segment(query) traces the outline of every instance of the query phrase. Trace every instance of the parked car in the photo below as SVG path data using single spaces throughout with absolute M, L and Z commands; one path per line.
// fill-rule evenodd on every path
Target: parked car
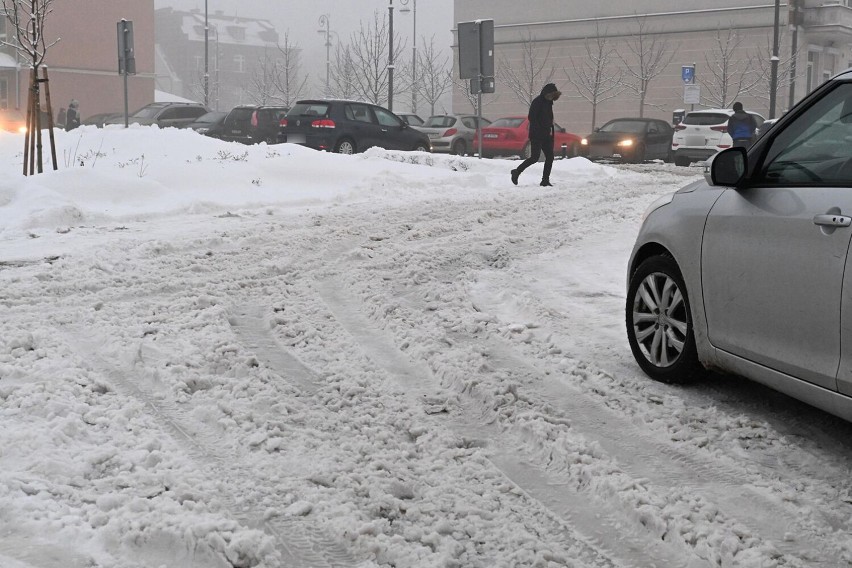
M 477 131 L 478 117 L 473 115 L 436 115 L 428 118 L 421 130 L 428 135 L 434 152 L 447 152 L 457 155 L 464 155 L 472 150 Z M 486 119 L 482 118 L 481 125 L 487 126 L 491 123 Z
M 199 117 L 193 122 L 188 125 L 187 128 L 208 136 L 216 138 L 220 138 L 222 133 L 223 123 L 228 114 L 226 111 L 212 111 Z
M 482 129 L 482 156 L 487 157 L 519 155 L 525 159 L 531 155 L 531 146 L 528 138 L 529 122 L 526 116 L 512 116 L 498 119 Z M 580 154 L 581 142 L 581 137 L 569 132 L 555 123 L 554 146 L 554 154 L 558 156 L 576 157 Z M 478 151 L 478 139 L 474 139 L 474 151 Z
M 169 127 L 184 128 L 201 116 L 210 111 L 204 105 L 197 103 L 155 102 L 147 105 L 137 110 L 128 117 L 128 124 L 157 125 L 162 128 Z M 105 121 L 105 124 L 125 124 L 124 114 Z
M 626 311 L 627 334 L 632 353 L 645 374 L 664 382 L 679 383 L 700 377 L 706 369 L 731 373 L 759 382 L 852 422 L 852 302 L 848 302 L 852 273 L 847 268 L 852 260 L 852 120 L 852 72 L 845 72 L 822 84 L 784 115 L 776 124 L 749 148 L 724 149 L 709 160 L 704 178 L 654 202 L 648 209 L 629 260 Z
M 425 121 L 421 117 L 416 114 L 412 113 L 395 113 L 407 124 L 415 128 L 420 128 L 425 125 Z
M 279 141 L 302 144 L 315 149 L 350 154 L 363 151 L 372 146 L 397 150 L 432 151 L 428 135 L 411 127 L 389 110 L 376 105 L 354 101 L 330 99 L 299 100 L 280 122 Z
M 755 134 L 755 138 L 759 137 L 759 136 L 768 131 L 770 127 L 778 121 L 778 118 L 771 118 L 773 119 L 768 119 L 763 122 L 757 129 Z
M 110 113 L 99 113 L 92 115 L 81 121 L 80 125 L 93 125 L 101 128 L 109 121 L 119 118 L 121 119 L 121 124 L 124 124 L 124 113 L 119 113 L 114 112 Z
M 708 109 L 693 111 L 686 114 L 682 122 L 674 127 L 672 146 L 675 164 L 679 166 L 688 166 L 693 162 L 706 160 L 721 150 L 730 148 L 733 142 L 727 131 L 727 121 L 734 112 L 732 109 Z M 756 120 L 759 129 L 765 118 L 757 113 L 748 111 Z
M 617 118 L 606 123 L 581 141 L 581 154 L 591 159 L 616 159 L 621 161 L 638 163 L 647 160 L 659 159 L 667 162 L 671 161 L 673 130 L 670 124 L 663 120 L 648 118 Z
M 224 140 L 240 142 L 246 144 L 254 144 L 262 142 L 273 144 L 278 143 L 278 133 L 280 126 L 280 121 L 287 113 L 290 108 L 282 106 L 270 106 L 242 105 L 234 108 L 228 113 L 224 121 L 220 138 Z

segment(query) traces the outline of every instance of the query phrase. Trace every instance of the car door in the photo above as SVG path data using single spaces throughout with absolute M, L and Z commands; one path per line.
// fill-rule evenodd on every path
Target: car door
M 389 111 L 381 107 L 373 106 L 372 108 L 379 126 L 379 139 L 377 145 L 385 149 L 404 150 L 410 150 L 413 146 L 413 142 L 409 138 L 410 131 L 405 126 L 402 120 Z
M 345 112 L 345 117 L 347 121 L 346 127 L 341 135 L 351 137 L 354 141 L 358 151 L 363 151 L 372 146 L 380 145 L 381 135 L 380 128 L 372 111 L 369 104 L 362 103 L 346 103 Z
M 671 138 L 665 124 L 658 121 L 649 121 L 646 126 L 646 149 L 646 158 L 650 159 L 665 158 L 668 154 Z
M 848 360 L 852 343 L 849 333 L 844 336 L 845 349 L 841 344 L 841 326 L 852 329 L 847 313 L 851 288 L 844 281 L 852 229 L 852 174 L 852 112 L 852 103 L 852 86 L 824 97 L 784 130 L 773 133 L 748 187 L 723 192 L 707 217 L 702 246 L 702 287 L 710 342 L 721 350 L 835 391 L 841 354 Z

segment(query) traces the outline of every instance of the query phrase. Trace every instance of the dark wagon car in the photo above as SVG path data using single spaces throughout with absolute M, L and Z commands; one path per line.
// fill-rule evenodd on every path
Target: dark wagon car
M 156 125 L 162 128 L 171 127 L 184 128 L 209 111 L 205 106 L 197 103 L 159 102 L 147 104 L 128 117 L 128 124 Z M 104 124 L 125 124 L 124 114 L 107 120 Z
M 659 159 L 668 162 L 672 159 L 672 145 L 673 129 L 666 121 L 648 118 L 617 118 L 606 123 L 581 141 L 583 154 L 590 159 L 614 159 L 622 161 L 639 163 L 648 160 Z
M 373 104 L 344 100 L 303 100 L 297 102 L 281 121 L 278 141 L 302 144 L 315 149 L 350 154 L 363 151 L 372 146 L 395 150 L 432 151 L 428 135 L 411 127 L 389 110 Z
M 286 114 L 289 109 L 283 106 L 268 106 L 242 105 L 234 108 L 227 114 L 217 137 L 227 141 L 233 141 L 248 144 L 253 144 L 264 142 L 271 144 L 277 143 L 280 121 Z

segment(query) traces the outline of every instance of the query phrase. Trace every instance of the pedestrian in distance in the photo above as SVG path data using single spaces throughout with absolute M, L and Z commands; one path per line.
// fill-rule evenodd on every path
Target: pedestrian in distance
M 554 83 L 549 83 L 543 87 L 541 92 L 531 103 L 528 114 L 529 125 L 530 157 L 523 161 L 521 165 L 511 171 L 511 179 L 513 184 L 517 185 L 519 176 L 526 169 L 537 162 L 544 151 L 545 161 L 543 174 L 540 186 L 553 186 L 550 182 L 550 175 L 554 158 L 554 125 L 553 104 L 562 94 Z
M 757 123 L 754 117 L 745 111 L 741 102 L 734 102 L 733 105 L 734 114 L 730 117 L 727 123 L 727 131 L 733 141 L 733 147 L 739 147 L 748 148 L 753 141 L 757 127 Z
M 69 106 L 66 112 L 65 121 L 65 130 L 68 131 L 72 130 L 80 125 L 79 104 L 77 100 L 73 99 L 69 104 Z
M 65 127 L 66 119 L 67 112 L 65 107 L 60 107 L 60 109 L 57 117 L 56 126 L 63 128 Z

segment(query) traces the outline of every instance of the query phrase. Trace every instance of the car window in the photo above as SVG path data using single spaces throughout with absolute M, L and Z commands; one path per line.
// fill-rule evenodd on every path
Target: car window
M 852 83 L 842 83 L 777 134 L 768 147 L 757 181 L 777 185 L 833 185 L 852 186 Z
M 406 115 L 405 120 L 408 124 L 413 125 L 420 126 L 424 124 L 424 121 L 417 116 L 411 115 Z
M 287 114 L 287 116 L 306 116 L 327 117 L 328 115 L 330 105 L 326 103 L 297 103 Z
M 226 125 L 245 124 L 250 121 L 253 110 L 252 108 L 234 108 L 229 112 L 225 122 Z
M 132 116 L 138 118 L 155 118 L 160 111 L 162 110 L 162 106 L 157 106 L 153 107 L 147 106 L 149 107 L 144 107 L 136 111 Z
M 514 128 L 520 127 L 523 123 L 525 119 L 523 118 L 501 118 L 496 120 L 490 124 L 491 127 Z
M 350 120 L 358 122 L 372 123 L 373 119 L 372 114 L 367 104 L 347 104 L 345 110 L 345 116 Z
M 400 119 L 388 111 L 382 108 L 378 107 L 373 107 L 373 112 L 374 112 L 379 123 L 384 126 L 396 126 L 398 127 L 402 125 L 402 123 Z
M 179 108 L 167 108 L 159 115 L 159 120 L 170 120 L 174 119 L 179 118 Z
M 190 106 L 186 107 L 179 107 L 178 109 L 177 118 L 188 119 L 195 119 L 201 116 L 207 112 L 206 109 L 199 107 Z
M 425 127 L 444 128 L 453 126 L 456 122 L 456 118 L 448 116 L 433 116 L 426 120 Z
M 720 113 L 696 112 L 694 113 L 687 113 L 682 122 L 683 124 L 690 125 L 705 126 L 723 124 L 727 122 L 730 114 Z
M 475 118 L 471 117 L 465 117 L 463 118 L 462 119 L 462 124 L 466 127 L 470 129 L 476 129 L 476 123 Z

